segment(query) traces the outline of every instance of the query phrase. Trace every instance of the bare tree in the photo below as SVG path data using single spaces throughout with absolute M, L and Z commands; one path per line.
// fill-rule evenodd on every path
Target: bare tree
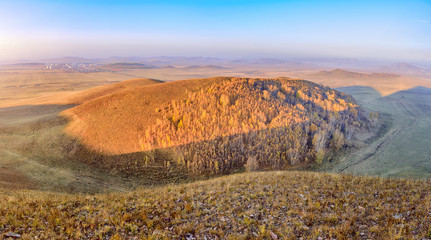
M 323 130 L 319 130 L 314 136 L 312 140 L 312 143 L 315 151 L 318 152 L 323 149 L 324 149 L 326 142 L 327 139 L 326 138 L 327 132 Z

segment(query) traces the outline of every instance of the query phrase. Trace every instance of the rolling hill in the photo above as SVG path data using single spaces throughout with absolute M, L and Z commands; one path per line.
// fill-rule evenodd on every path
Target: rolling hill
M 67 133 L 77 139 L 89 150 L 104 156 L 113 156 L 90 160 L 92 164 L 113 168 L 125 172 L 132 171 L 139 172 L 155 163 L 165 165 L 167 169 L 179 167 L 185 169 L 193 175 L 211 175 L 230 172 L 243 169 L 244 165 L 251 169 L 283 169 L 293 166 L 322 162 L 326 152 L 343 148 L 353 139 L 355 133 L 368 131 L 372 127 L 363 110 L 359 108 L 352 98 L 347 95 L 311 82 L 286 78 L 268 79 L 228 78 L 209 78 L 151 84 L 99 97 L 63 112 L 71 121 L 66 129 Z M 78 159 L 87 159 L 81 155 Z

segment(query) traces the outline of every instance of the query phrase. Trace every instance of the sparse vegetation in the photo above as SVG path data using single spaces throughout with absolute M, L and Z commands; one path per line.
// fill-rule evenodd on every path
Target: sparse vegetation
M 360 177 L 303 172 L 259 172 L 234 175 L 184 185 L 168 186 L 134 192 L 103 195 L 69 195 L 35 192 L 0 192 L 0 233 L 11 233 L 20 234 L 23 239 L 45 238 L 68 239 L 205 239 L 296 239 L 300 237 L 310 239 L 431 239 L 431 182 L 422 181 Z

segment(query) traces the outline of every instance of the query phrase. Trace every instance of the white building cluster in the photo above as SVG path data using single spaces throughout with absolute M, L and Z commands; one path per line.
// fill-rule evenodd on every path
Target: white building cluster
M 96 72 L 100 70 L 96 67 L 96 64 L 86 63 L 67 63 L 63 64 L 51 63 L 49 64 L 45 64 L 44 70 L 45 69 L 50 70 L 55 69 L 59 69 L 68 71 L 79 72 Z

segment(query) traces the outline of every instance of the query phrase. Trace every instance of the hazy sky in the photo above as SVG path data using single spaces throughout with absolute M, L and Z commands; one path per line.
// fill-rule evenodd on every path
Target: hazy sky
M 76 0 L 71 1 L 53 0 L 0 0 L 0 59 L 43 58 L 70 56 L 95 57 L 122 56 L 156 56 L 165 55 L 239 57 L 276 57 L 307 56 L 391 58 L 398 59 L 431 60 L 431 1 L 362 0 L 352 1 L 248 1 L 244 0 L 208 1 L 144 1 Z

